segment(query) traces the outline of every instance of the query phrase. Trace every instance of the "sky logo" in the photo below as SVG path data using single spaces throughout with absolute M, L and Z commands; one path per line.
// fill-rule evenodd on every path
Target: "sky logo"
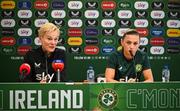
M 63 10 L 54 10 L 51 12 L 51 16 L 54 18 L 65 18 L 66 14 L 67 13 Z
M 68 4 L 68 8 L 71 9 L 80 9 L 84 6 L 83 5 L 81 1 L 69 1 Z
M 32 16 L 32 11 L 30 10 L 19 10 L 18 13 L 18 17 L 21 18 L 31 18 Z
M 147 20 L 148 19 L 136 19 L 134 22 L 134 26 L 137 27 L 148 27 L 148 23 L 149 24 Z
M 99 12 L 96 10 L 86 10 L 84 15 L 85 15 L 86 18 L 98 18 L 99 16 Z
M 145 10 L 149 8 L 149 6 L 148 2 L 144 1 L 138 1 L 134 3 L 134 5 L 135 9 L 140 10 Z
M 167 22 L 167 26 L 170 28 L 180 28 L 180 21 L 178 20 L 168 20 Z
M 164 54 L 165 50 L 164 47 L 160 46 L 152 46 L 150 49 L 151 54 L 156 55 L 160 55 Z
M 1 26 L 6 28 L 7 27 L 14 27 L 15 25 L 15 20 L 13 19 L 2 19 L 1 22 Z
M 132 11 L 128 10 L 122 10 L 118 11 L 118 17 L 121 18 L 131 18 L 132 16 Z
M 70 19 L 68 22 L 68 26 L 71 27 L 81 27 L 83 24 L 81 19 Z
M 30 28 L 19 28 L 18 31 L 18 35 L 21 36 L 31 36 L 32 34 L 32 29 Z
M 44 24 L 48 22 L 50 22 L 46 19 L 36 19 L 34 22 L 34 23 L 36 27 L 40 27 Z
M 151 13 L 151 17 L 154 19 L 162 19 L 166 16 L 165 15 L 164 11 L 152 11 Z
M 145 46 L 148 45 L 148 39 L 145 37 L 141 37 L 140 40 L 140 44 L 141 46 Z
M 106 27 L 110 28 L 115 27 L 116 23 L 114 19 L 103 19 L 101 22 L 101 26 L 105 28 L 108 28 Z

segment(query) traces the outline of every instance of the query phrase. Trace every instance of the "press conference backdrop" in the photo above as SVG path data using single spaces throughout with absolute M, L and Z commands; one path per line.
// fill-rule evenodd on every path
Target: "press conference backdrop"
M 68 80 L 77 81 L 83 81 L 86 77 L 86 73 L 88 66 L 93 66 L 96 74 L 104 73 L 108 56 L 112 53 L 116 51 L 119 45 L 118 41 L 122 36 L 125 31 L 129 28 L 137 29 L 141 36 L 141 47 L 140 49 L 147 52 L 150 60 L 155 81 L 161 81 L 161 71 L 164 65 L 168 64 L 171 72 L 170 79 L 172 81 L 176 81 L 180 80 L 179 76 L 180 72 L 179 66 L 180 56 L 179 58 L 180 48 L 180 20 L 179 22 L 180 14 L 180 0 L 49 0 L 20 0 L 16 1 L 8 0 L 2 0 L 0 8 L 0 51 L 1 65 L 0 69 L 1 73 L 0 82 L 10 82 L 17 81 L 19 67 L 23 59 L 23 55 L 29 50 L 36 47 L 40 44 L 37 35 L 37 29 L 46 22 L 52 22 L 59 26 L 61 30 L 61 39 L 58 46 L 63 46 L 66 48 L 67 56 L 67 76 Z

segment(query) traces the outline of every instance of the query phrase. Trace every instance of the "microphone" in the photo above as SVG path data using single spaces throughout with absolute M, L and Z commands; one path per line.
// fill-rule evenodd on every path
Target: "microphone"
M 19 70 L 20 74 L 20 80 L 24 80 L 25 77 L 29 74 L 30 74 L 30 72 L 31 68 L 29 64 L 25 63 L 24 63 L 20 66 Z
M 132 56 L 133 64 L 134 69 L 136 78 L 135 79 L 136 82 L 138 82 L 138 78 L 137 80 L 138 76 L 136 70 L 135 61 L 135 57 L 133 56 L 135 56 L 132 51 L 133 50 L 129 50 L 130 55 Z
M 57 82 L 60 82 L 60 73 L 64 68 L 64 62 L 61 60 L 55 60 L 52 62 L 52 66 L 55 71 L 56 73 L 57 71 Z

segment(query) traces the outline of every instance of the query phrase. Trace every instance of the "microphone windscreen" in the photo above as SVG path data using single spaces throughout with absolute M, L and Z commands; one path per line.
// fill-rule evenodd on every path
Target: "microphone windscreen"
M 30 72 L 31 68 L 29 64 L 25 63 L 24 63 L 20 66 L 19 70 L 20 74 L 28 75 Z
M 59 69 L 61 72 L 64 68 L 64 62 L 61 60 L 55 60 L 52 62 L 52 66 L 55 71 L 57 71 Z

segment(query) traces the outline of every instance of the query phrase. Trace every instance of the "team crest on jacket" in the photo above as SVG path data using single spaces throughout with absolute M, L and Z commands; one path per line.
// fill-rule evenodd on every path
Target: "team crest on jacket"
M 118 101 L 118 96 L 115 90 L 108 88 L 106 89 L 101 90 L 101 91 L 98 96 L 98 101 L 101 106 L 105 108 L 111 109 L 116 106 L 116 105 Z
M 140 64 L 136 64 L 136 72 L 138 72 L 142 71 L 142 65 Z

